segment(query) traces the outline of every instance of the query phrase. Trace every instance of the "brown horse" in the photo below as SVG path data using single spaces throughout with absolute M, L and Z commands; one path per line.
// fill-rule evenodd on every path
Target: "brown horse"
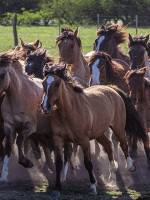
M 127 92 L 129 95 L 129 90 L 125 77 L 124 77 L 126 73 L 130 72 L 129 68 L 125 65 L 121 65 L 121 63 L 117 63 L 116 61 L 112 61 L 111 57 L 107 54 L 103 52 L 97 52 L 92 55 L 89 60 L 89 64 L 91 75 L 91 85 L 107 85 L 111 84 L 116 85 L 125 92 Z M 136 153 L 137 149 L 137 138 L 142 139 L 144 144 L 146 155 L 147 155 L 148 167 L 150 167 L 150 155 L 146 152 L 148 152 L 147 143 L 148 137 L 147 140 L 143 139 L 144 137 L 145 133 L 144 131 L 142 132 L 144 135 L 140 134 L 140 128 L 139 131 L 139 133 L 136 133 L 136 129 L 135 131 L 133 141 L 131 139 L 129 134 L 129 140 L 132 146 L 132 150 L 131 152 L 132 156 L 134 156 L 138 153 Z M 133 107 L 132 112 L 135 112 L 139 119 L 139 124 L 141 120 L 139 115 Z
M 129 64 L 129 57 L 124 54 L 123 53 L 118 45 L 122 44 L 123 43 L 127 40 L 127 33 L 123 31 L 124 27 L 122 27 L 118 24 L 113 24 L 113 25 L 106 27 L 108 26 L 102 26 L 100 30 L 97 31 L 97 39 L 95 41 L 95 51 L 99 51 L 99 50 L 103 51 L 107 53 L 114 59 L 119 59 L 123 60 L 127 63 Z
M 90 76 L 90 74 L 88 64 L 81 52 L 81 41 L 78 35 L 78 26 L 75 31 L 72 30 L 68 27 L 64 28 L 66 29 L 62 29 L 61 35 L 56 38 L 56 44 L 58 44 L 59 50 L 60 62 L 63 62 L 67 64 L 72 65 L 70 72 L 71 76 L 76 77 L 78 81 L 83 82 L 84 80 L 85 86 L 89 86 Z
M 5 152 L 4 162 L 1 177 L 1 182 L 7 182 L 8 168 L 8 164 L 11 152 L 11 147 L 13 144 L 16 136 L 16 132 L 18 134 L 17 139 L 17 144 L 19 152 L 19 163 L 26 167 L 32 167 L 33 165 L 31 161 L 25 157 L 23 150 L 24 143 L 27 137 L 34 133 L 39 134 L 46 135 L 50 137 L 50 131 L 49 120 L 46 116 L 41 113 L 39 109 L 43 94 L 41 80 L 39 80 L 36 82 L 27 76 L 23 72 L 23 68 L 20 62 L 16 59 L 11 58 L 11 56 L 7 54 L 2 54 L 0 57 L 0 96 L 4 90 L 6 94 L 1 106 L 1 110 L 4 122 L 4 130 L 6 139 Z M 47 138 L 47 142 L 52 141 Z
M 129 155 L 128 150 L 128 146 L 126 140 L 125 131 L 132 122 L 130 120 L 129 124 L 126 124 L 126 109 L 128 109 L 125 105 L 123 100 L 116 89 L 116 91 L 110 87 L 106 86 L 94 86 L 87 88 L 84 90 L 78 85 L 69 77 L 67 75 L 66 71 L 66 67 L 62 66 L 58 67 L 51 67 L 47 72 L 47 76 L 43 82 L 44 93 L 43 98 L 42 108 L 43 112 L 49 114 L 51 128 L 53 133 L 52 135 L 52 139 L 54 146 L 55 155 L 56 159 L 56 182 L 55 186 L 54 195 L 59 196 L 61 188 L 60 175 L 62 168 L 63 164 L 62 157 L 63 147 L 64 141 L 68 141 L 80 145 L 83 151 L 85 168 L 86 168 L 89 174 L 91 184 L 90 188 L 93 194 L 97 194 L 96 189 L 96 180 L 93 174 L 92 169 L 93 168 L 91 160 L 90 149 L 90 145 L 89 140 L 95 139 L 101 144 L 102 144 L 109 157 L 111 168 L 111 172 L 115 174 L 116 168 L 110 142 L 103 133 L 110 127 L 120 142 L 121 147 L 127 160 L 127 167 L 130 172 L 135 170 L 132 160 Z M 127 119 L 129 114 L 127 111 Z
M 123 61 L 119 60 L 119 62 L 117 61 L 113 61 L 112 59 L 107 53 L 99 51 L 100 52 L 95 52 L 89 59 L 89 63 L 91 78 L 91 85 L 106 85 L 111 84 L 116 85 L 125 92 L 129 92 L 127 84 L 124 78 L 124 76 L 127 72 L 129 70 L 129 66 Z
M 149 79 L 145 78 L 145 76 L 147 68 L 145 66 L 144 68 L 132 70 L 132 71 L 127 73 L 126 75 L 126 79 L 129 86 L 131 99 L 132 99 L 137 108 L 137 109 L 141 114 L 143 118 L 145 129 L 148 136 L 148 134 L 150 127 L 150 118 L 149 114 L 150 108 L 150 83 Z
M 147 35 L 143 37 L 132 37 L 129 33 L 129 42 L 128 46 L 129 46 L 130 64 L 130 67 L 132 70 L 141 68 L 146 66 L 149 67 L 150 67 L 150 65 L 148 61 L 147 52 L 146 53 L 147 49 L 147 46 L 149 38 L 149 35 Z

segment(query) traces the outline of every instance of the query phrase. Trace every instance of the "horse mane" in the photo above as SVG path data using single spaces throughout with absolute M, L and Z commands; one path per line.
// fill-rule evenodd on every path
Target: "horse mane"
M 12 61 L 13 63 L 12 67 L 13 65 L 13 69 L 14 68 L 23 73 L 23 69 L 22 64 L 17 60 L 19 59 L 14 56 L 10 55 L 7 53 L 3 53 L 1 54 L 0 55 L 0 67 L 7 67 L 9 63 L 10 64 Z
M 56 44 L 58 44 L 58 43 L 66 38 L 68 38 L 72 40 L 76 39 L 79 47 L 80 49 L 82 46 L 82 45 L 80 37 L 77 35 L 75 35 L 75 32 L 67 26 L 63 29 L 62 30 L 60 36 L 59 35 L 56 39 Z
M 111 61 L 111 56 L 108 54 L 102 51 L 97 51 L 99 52 L 94 52 L 90 58 L 89 58 L 88 62 L 89 66 L 96 60 L 100 58 L 101 57 L 103 59 L 107 59 L 107 61 Z
M 113 37 L 117 45 L 118 45 L 127 41 L 127 36 L 129 35 L 125 32 L 123 32 L 123 29 L 126 27 L 123 27 L 119 24 L 115 24 L 108 26 L 107 25 L 100 27 L 102 28 L 97 31 L 97 36 L 99 36 L 104 33 L 108 32 L 114 35 L 113 36 Z
M 128 42 L 128 46 L 129 48 L 136 45 L 141 45 L 146 48 L 147 48 L 147 46 L 145 42 L 142 40 L 146 37 L 140 36 L 142 37 L 137 38 L 139 37 L 134 37 L 131 39 L 133 40 Z
M 53 65 L 49 66 L 48 63 L 46 66 L 45 64 L 44 71 L 44 76 L 51 75 L 56 75 L 62 79 L 64 80 L 64 82 L 69 84 L 75 91 L 79 93 L 83 93 L 83 87 L 76 81 L 70 76 L 67 73 L 66 66 L 62 65 Z

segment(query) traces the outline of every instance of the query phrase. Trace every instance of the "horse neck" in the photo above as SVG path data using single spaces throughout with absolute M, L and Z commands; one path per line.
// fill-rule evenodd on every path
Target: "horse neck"
M 71 71 L 71 75 L 74 77 L 78 77 L 82 79 L 88 84 L 89 84 L 90 76 L 90 70 L 88 64 L 83 55 L 81 51 L 79 49 L 74 55 L 74 63 L 72 65 Z
M 116 74 L 113 69 L 112 63 L 108 64 L 110 63 L 106 63 L 106 78 L 109 83 L 112 79 L 113 80 L 114 77 L 116 77 Z
M 111 55 L 112 58 L 115 58 L 123 60 L 129 64 L 129 57 L 122 53 L 120 50 L 119 45 L 118 47 L 114 41 L 113 44 L 111 46 L 112 48 L 108 50 L 108 52 L 107 53 Z
M 57 101 L 58 110 L 56 111 L 58 111 L 58 115 L 65 116 L 69 115 L 70 117 L 70 112 L 71 112 L 73 108 L 72 103 L 77 102 L 75 103 L 80 102 L 75 100 L 79 98 L 79 94 L 74 94 L 76 93 L 73 89 L 69 84 L 65 84 L 65 83 L 63 80 L 61 87 L 60 86 L 60 91 Z

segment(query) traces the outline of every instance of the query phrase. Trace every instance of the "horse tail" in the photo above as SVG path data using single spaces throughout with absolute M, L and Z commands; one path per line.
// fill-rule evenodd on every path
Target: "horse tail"
M 122 98 L 124 102 L 126 110 L 126 124 L 125 128 L 127 136 L 128 136 L 131 141 L 142 140 L 144 144 L 146 142 L 147 136 L 145 131 L 143 122 L 141 117 L 139 113 L 135 108 L 130 97 L 128 97 L 128 95 L 116 86 L 110 85 L 110 87 L 114 89 Z

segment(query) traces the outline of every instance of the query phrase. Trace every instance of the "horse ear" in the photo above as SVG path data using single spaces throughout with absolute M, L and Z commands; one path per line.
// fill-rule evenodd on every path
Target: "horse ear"
M 143 41 L 146 45 L 149 40 L 149 33 Z
M 40 41 L 38 39 L 34 44 L 34 46 L 38 47 Z
M 103 24 L 100 29 L 105 29 L 105 26 Z
M 66 30 L 64 28 L 61 28 L 61 33 L 62 33 Z
M 129 33 L 129 39 L 130 43 L 133 42 L 133 39 L 131 35 Z
M 79 27 L 77 26 L 76 30 L 74 32 L 74 36 L 77 36 L 79 31 Z
M 30 54 L 31 52 L 29 49 L 26 53 L 27 58 Z
M 25 44 L 21 38 L 20 39 L 22 48 L 23 47 L 25 47 Z

